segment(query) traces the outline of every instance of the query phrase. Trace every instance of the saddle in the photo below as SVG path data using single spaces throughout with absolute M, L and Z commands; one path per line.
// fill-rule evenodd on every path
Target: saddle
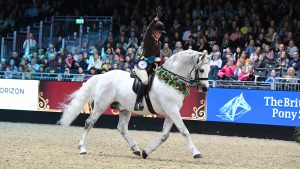
M 152 114 L 157 114 L 154 110 L 152 105 L 151 100 L 149 96 L 149 92 L 151 89 L 155 75 L 155 72 L 154 71 L 150 71 L 149 73 L 148 71 L 148 79 L 149 77 L 148 85 L 147 85 L 143 95 L 145 99 L 147 106 L 149 110 Z M 142 84 L 141 80 L 138 78 L 133 69 L 130 74 L 130 77 L 133 78 L 134 78 L 134 82 L 132 88 L 133 91 L 137 94 L 138 89 L 139 89 Z

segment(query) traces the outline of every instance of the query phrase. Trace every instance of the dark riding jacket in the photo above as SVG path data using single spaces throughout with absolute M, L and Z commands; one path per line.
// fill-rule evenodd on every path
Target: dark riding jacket
M 144 45 L 143 56 L 148 58 L 152 56 L 159 57 L 160 57 L 160 43 L 159 39 L 156 39 L 153 34 L 152 32 L 154 29 L 154 25 L 158 22 L 154 19 L 153 19 L 147 28 L 147 30 L 143 40 L 144 41 Z

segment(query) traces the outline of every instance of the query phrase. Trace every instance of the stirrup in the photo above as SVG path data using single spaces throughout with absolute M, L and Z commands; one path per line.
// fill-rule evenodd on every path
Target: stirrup
M 144 108 L 145 107 L 141 104 L 143 103 L 135 103 L 134 110 L 137 111 L 142 111 Z

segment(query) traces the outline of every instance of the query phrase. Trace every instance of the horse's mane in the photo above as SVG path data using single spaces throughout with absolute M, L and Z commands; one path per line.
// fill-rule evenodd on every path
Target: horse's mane
M 195 63 L 196 61 L 196 57 L 198 52 L 193 50 L 186 50 L 179 52 L 171 56 L 164 64 L 164 66 L 169 66 L 173 65 L 173 63 L 177 62 L 186 64 L 191 63 Z

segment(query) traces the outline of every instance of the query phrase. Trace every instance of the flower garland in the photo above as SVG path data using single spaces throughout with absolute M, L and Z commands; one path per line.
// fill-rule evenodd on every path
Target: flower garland
M 159 68 L 158 69 L 155 73 L 158 78 L 165 81 L 165 83 L 169 85 L 183 93 L 185 96 L 189 95 L 189 87 L 186 83 L 182 81 L 175 75 L 163 69 Z

